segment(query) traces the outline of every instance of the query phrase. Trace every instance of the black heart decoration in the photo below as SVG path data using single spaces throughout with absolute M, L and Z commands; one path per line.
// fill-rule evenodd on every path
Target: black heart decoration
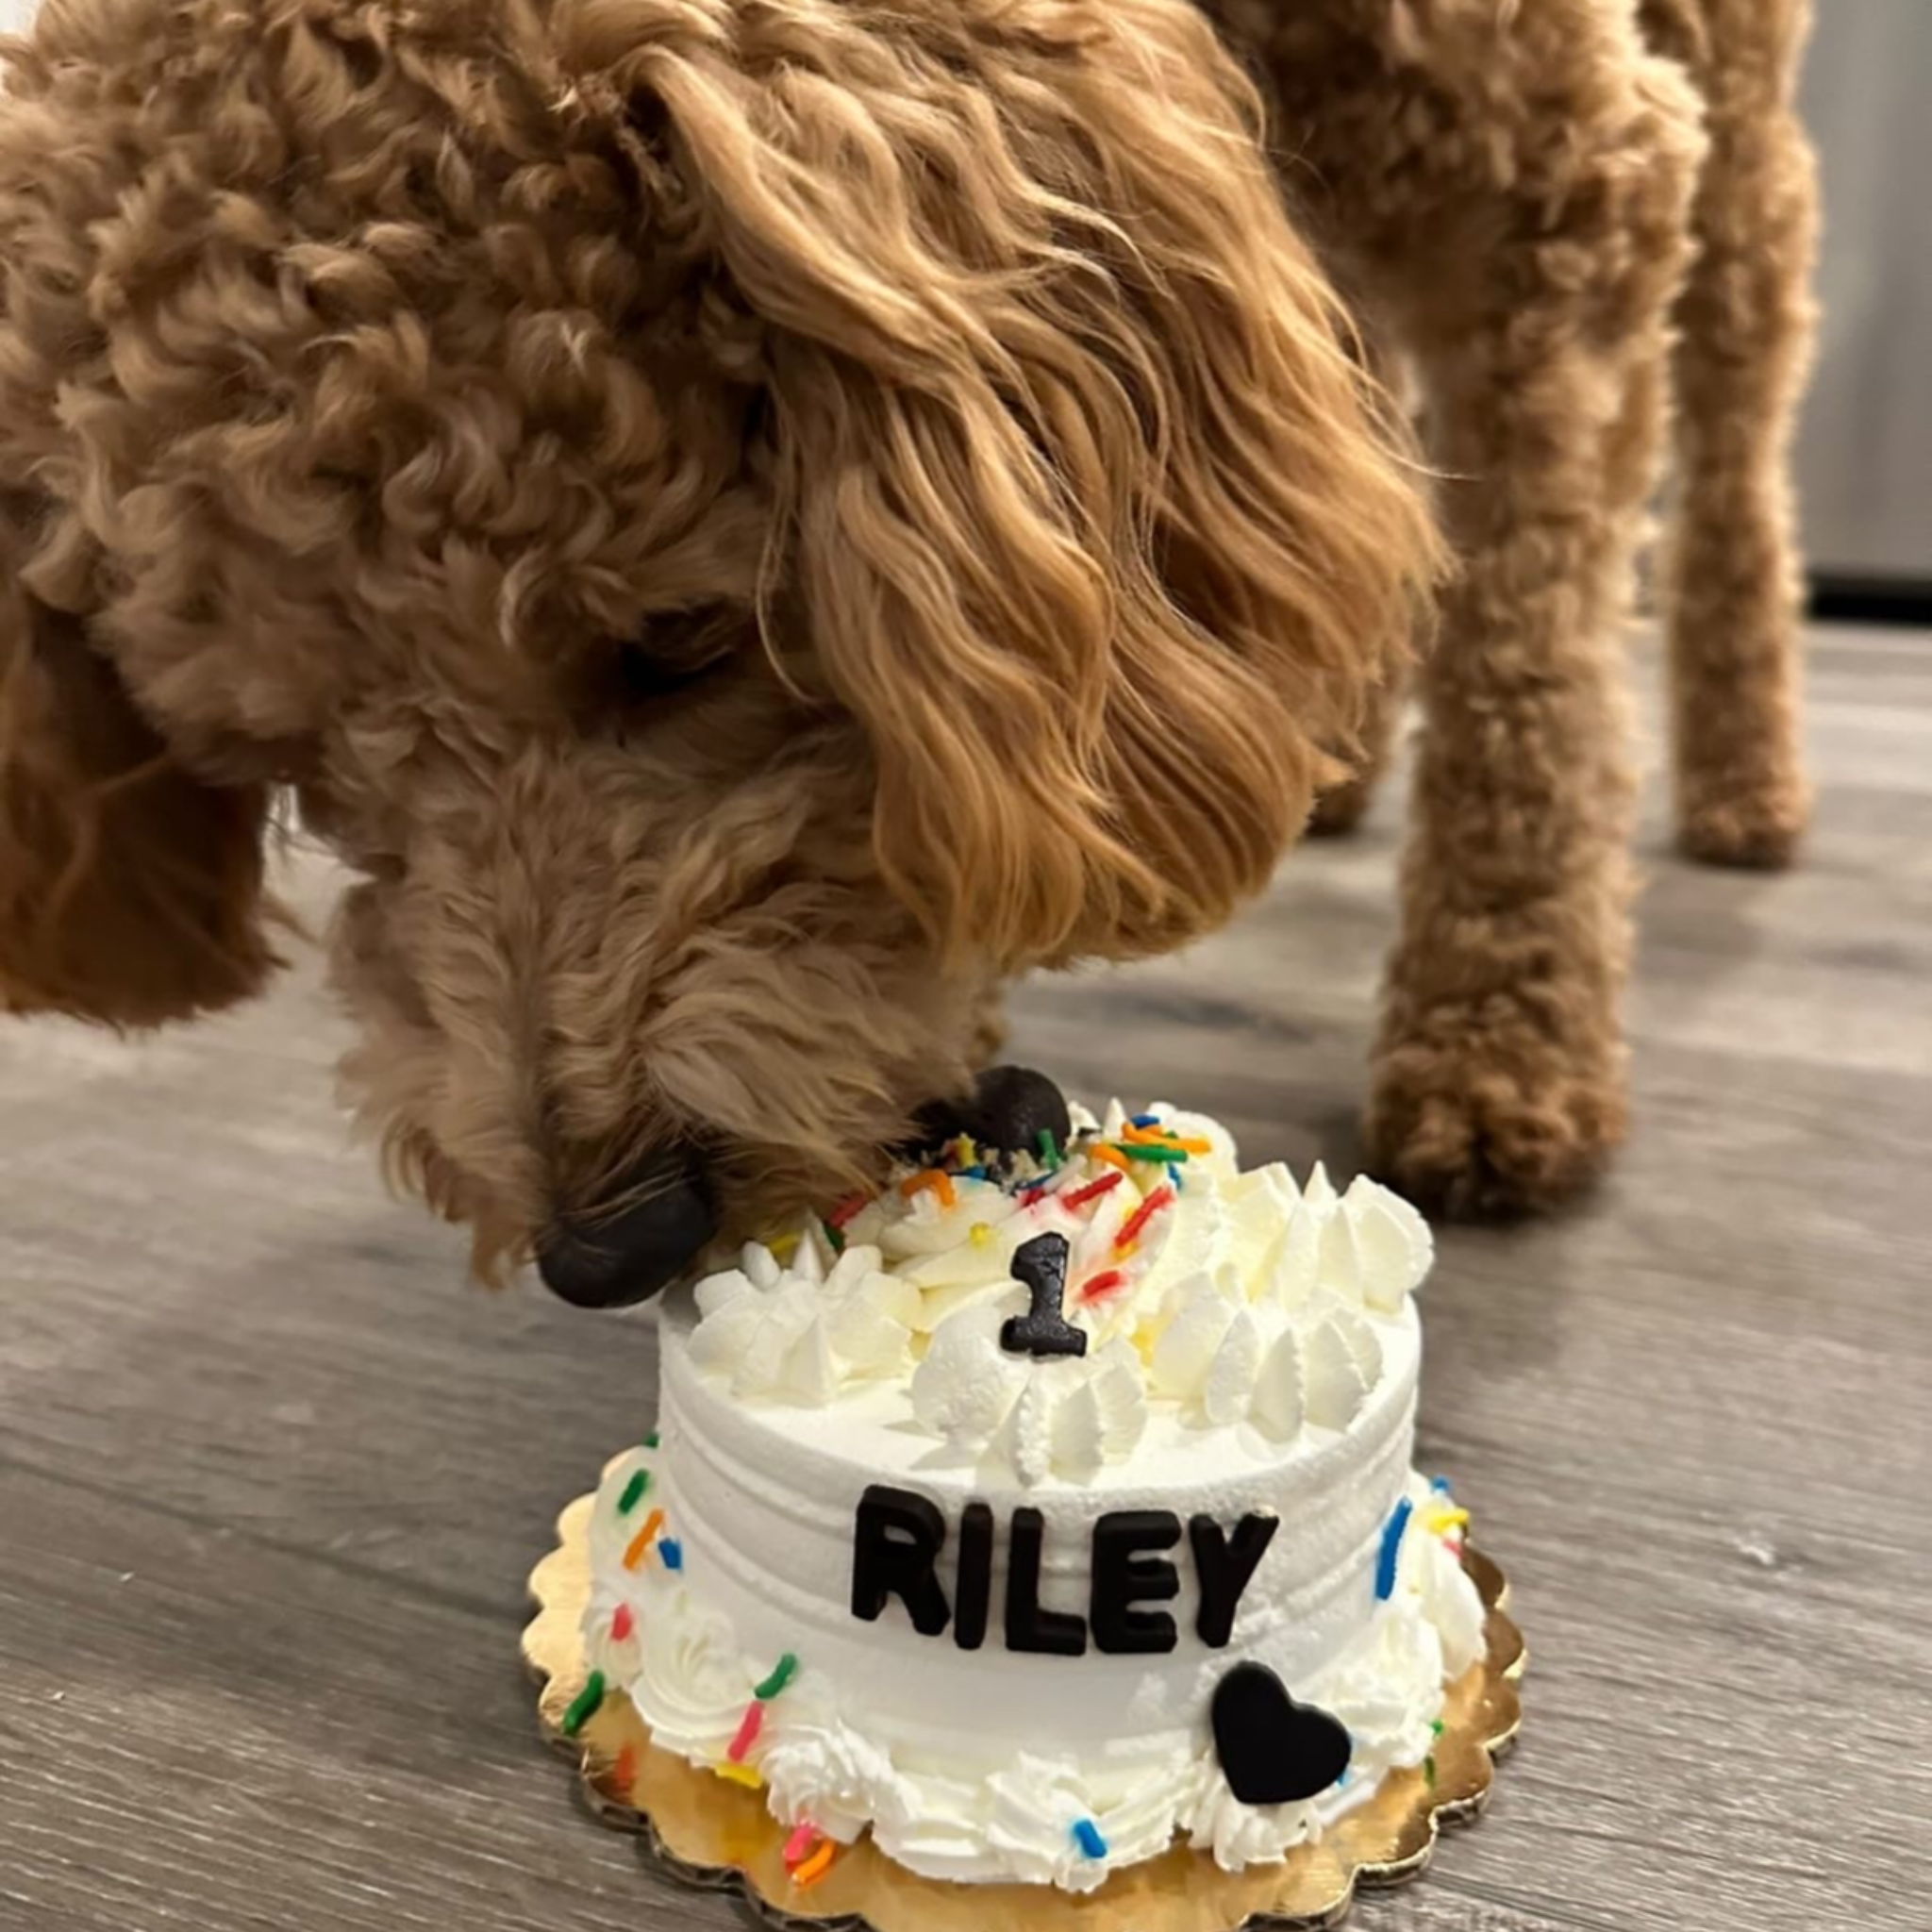
M 1235 1665 L 1217 1685 L 1212 1705 L 1212 1729 L 1219 1763 L 1234 1796 L 1245 1805 L 1267 1807 L 1312 1798 L 1335 1785 L 1348 1769 L 1353 1745 L 1345 1726 L 1323 1709 L 1296 1705 L 1274 1671 L 1251 1661 Z

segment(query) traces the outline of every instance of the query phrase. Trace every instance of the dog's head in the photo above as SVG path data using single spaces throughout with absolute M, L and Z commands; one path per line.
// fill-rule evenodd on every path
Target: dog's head
M 966 1081 L 991 986 L 1018 968 L 1166 949 L 1216 924 L 1264 881 L 1413 612 L 1432 540 L 1328 289 L 1277 206 L 1250 92 L 1185 0 L 428 0 L 406 12 L 296 0 L 258 8 L 49 0 L 0 117 L 0 992 L 11 1004 L 144 1024 L 252 991 L 266 972 L 259 848 L 267 799 L 281 787 L 358 874 L 336 934 L 337 977 L 364 1034 L 348 1072 L 401 1172 L 475 1230 L 481 1266 L 616 1228 L 633 1282 L 718 1209 L 725 1223 L 853 1182 L 922 1101 Z

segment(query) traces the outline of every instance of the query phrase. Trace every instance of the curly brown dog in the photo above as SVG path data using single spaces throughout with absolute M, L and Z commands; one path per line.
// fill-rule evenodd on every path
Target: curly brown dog
M 1031 966 L 1168 948 L 1218 923 L 1269 878 L 1439 569 L 1434 531 L 1328 285 L 1279 205 L 1252 89 L 1184 0 L 47 0 L 0 112 L 0 989 L 7 1004 L 145 1025 L 252 993 L 274 964 L 262 869 L 271 798 L 283 789 L 358 875 L 334 934 L 336 979 L 364 1035 L 347 1074 L 397 1173 L 473 1228 L 485 1273 L 536 1251 L 554 1285 L 584 1300 L 656 1285 L 708 1230 L 853 1185 L 926 1099 L 967 1083 L 999 978 Z
M 1617 0 L 1343 0 L 1210 8 L 1266 75 L 1290 151 L 1291 220 L 1261 149 L 1262 107 L 1197 9 L 1176 0 L 47 0 L 0 113 L 0 999 L 142 1025 L 246 996 L 275 964 L 262 870 L 272 800 L 286 791 L 357 874 L 334 938 L 337 980 L 364 1033 L 348 1073 L 399 1174 L 472 1228 L 485 1273 L 535 1252 L 567 1292 L 598 1300 L 672 1268 L 708 1227 L 841 1187 L 982 1056 L 998 981 L 1025 967 L 1168 948 L 1218 923 L 1262 883 L 1371 712 L 1441 559 L 1342 297 L 1378 349 L 1420 361 L 1461 568 L 1424 690 L 1433 718 L 1374 1117 L 1383 1164 L 1456 1206 L 1538 1203 L 1574 1186 L 1618 1127 L 1624 808 L 1608 657 L 1662 403 L 1667 309 L 1683 278 L 1701 138 L 1695 94 Z M 1747 569 L 1754 600 L 1683 627 L 1686 795 L 1705 847 L 1747 856 L 1794 830 L 1796 780 L 1731 660 L 1775 685 L 1784 584 Z M 1775 424 L 1690 441 L 1696 500 L 1717 506 L 1686 567 L 1747 521 L 1776 547 Z M 1719 246 L 1765 169 L 1710 173 L 1707 308 L 1756 326 L 1756 249 Z M 1706 390 L 1784 399 L 1769 326 L 1702 334 Z M 1797 8 L 1784 46 L 1765 44 L 1737 125 L 1777 130 Z
M 1624 1055 L 1618 1008 L 1628 947 L 1628 806 L 1619 658 L 1635 553 L 1674 389 L 1678 502 L 1666 574 L 1681 843 L 1701 858 L 1760 866 L 1787 860 L 1807 817 L 1796 730 L 1799 599 L 1787 453 L 1810 343 L 1816 191 L 1811 152 L 1791 104 L 1811 0 L 1208 0 L 1212 13 L 1268 84 L 1286 192 L 1374 345 L 1416 376 L 1445 521 L 1462 558 L 1421 683 L 1425 717 L 1404 880 L 1404 929 L 1391 970 L 1368 1124 L 1374 1163 L 1415 1196 L 1475 1212 L 1550 1206 L 1589 1178 L 1624 1130 Z M 1361 812 L 1398 710 L 1390 686 L 1372 724 L 1364 774 L 1322 804 L 1324 825 L 1344 830 Z

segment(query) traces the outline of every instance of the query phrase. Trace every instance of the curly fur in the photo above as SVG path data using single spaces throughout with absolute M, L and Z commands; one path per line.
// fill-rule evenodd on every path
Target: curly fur
M 1382 351 L 1413 363 L 1446 522 L 1462 558 L 1420 688 L 1426 716 L 1404 879 L 1404 928 L 1391 970 L 1368 1125 L 1375 1163 L 1411 1192 L 1458 1210 L 1509 1210 L 1553 1205 L 1590 1179 L 1624 1129 L 1624 1054 L 1617 1007 L 1628 951 L 1628 799 L 1618 657 L 1632 563 L 1667 422 L 1674 341 L 1681 503 L 1669 578 L 1682 838 L 1699 855 L 1755 863 L 1787 857 L 1805 814 L 1795 744 L 1796 576 L 1784 458 L 1808 338 L 1814 189 L 1809 155 L 1790 104 L 1809 0 L 1208 0 L 1210 10 L 1269 87 L 1287 193 Z M 1359 817 L 1394 708 L 1386 702 L 1365 735 L 1367 767 L 1322 809 L 1329 829 Z
M 1810 816 L 1799 741 L 1801 573 L 1789 455 L 1816 333 L 1812 275 L 1817 245 L 1818 183 L 1813 153 L 1792 100 L 1813 11 L 1810 0 L 1648 0 L 1646 16 L 1657 42 L 1686 62 L 1706 100 L 1710 146 L 1692 213 L 1697 256 L 1677 310 L 1676 510 L 1666 564 L 1679 841 L 1691 856 L 1720 863 L 1772 867 L 1790 862 Z
M 138 1025 L 221 1007 L 259 989 L 274 963 L 262 922 L 262 834 L 267 800 L 259 787 L 211 790 L 189 777 L 128 701 L 108 667 L 72 636 L 72 619 L 32 604 L 10 581 L 0 592 L 8 607 L 0 625 L 18 638 L 39 626 L 40 637 L 0 660 L 0 741 L 10 748 L 0 767 L 0 926 L 12 940 L 0 957 L 0 997 L 9 1008 L 52 1010 Z
M 1258 98 L 1184 0 L 46 0 L 0 105 L 0 995 L 140 1024 L 249 992 L 269 967 L 258 858 L 267 797 L 282 786 L 357 873 L 334 938 L 335 978 L 363 1031 L 348 1077 L 397 1174 L 472 1224 L 484 1273 L 525 1253 L 549 1217 L 599 1205 L 652 1149 L 701 1147 L 730 1222 L 838 1184 L 982 1049 L 993 983 L 1024 966 L 1169 947 L 1219 922 L 1264 881 L 1407 636 L 1440 557 L 1398 438 L 1327 277 L 1286 217 L 1261 149 Z

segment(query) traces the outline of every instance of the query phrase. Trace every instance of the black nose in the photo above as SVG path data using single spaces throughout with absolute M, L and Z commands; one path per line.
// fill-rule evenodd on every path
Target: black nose
M 675 1281 L 716 1234 L 715 1211 L 700 1174 L 686 1155 L 667 1154 L 653 1157 L 618 1196 L 624 1204 L 608 1213 L 561 1217 L 538 1242 L 537 1265 L 544 1284 L 563 1301 L 586 1309 L 627 1307 L 655 1295 Z
M 985 1149 L 1008 1153 L 1040 1153 L 1042 1134 L 1050 1136 L 1055 1149 L 1064 1149 L 1072 1131 L 1068 1106 L 1059 1089 L 1047 1075 L 1018 1066 L 998 1066 L 980 1074 L 972 1095 L 958 1103 L 939 1103 L 923 1109 L 918 1117 L 918 1138 L 911 1151 L 920 1152 L 964 1132 Z

